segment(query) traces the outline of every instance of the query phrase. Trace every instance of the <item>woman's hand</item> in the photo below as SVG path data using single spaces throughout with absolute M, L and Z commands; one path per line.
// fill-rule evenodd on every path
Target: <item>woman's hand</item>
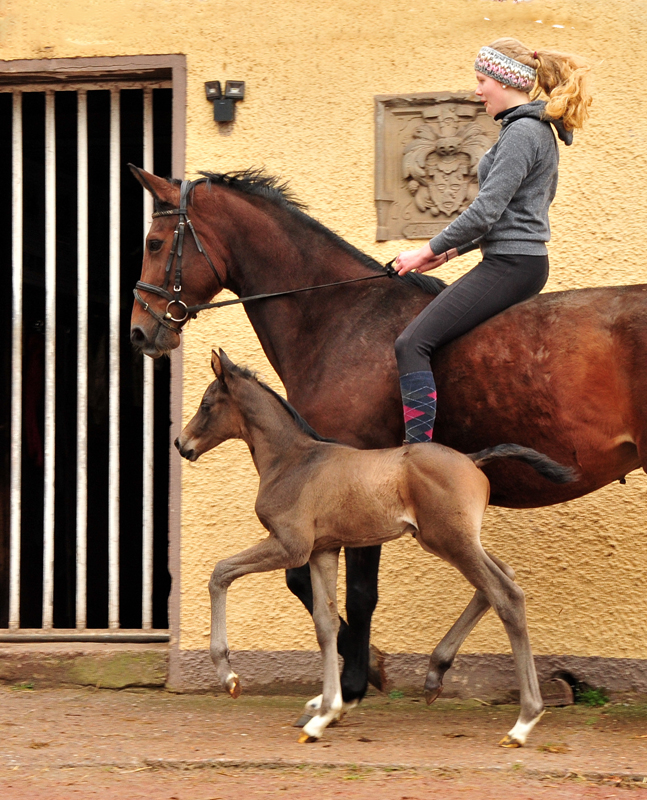
M 438 265 L 434 263 L 437 258 L 427 242 L 424 246 L 417 250 L 401 252 L 395 259 L 394 266 L 399 275 L 404 275 L 412 270 L 423 271 L 433 268 Z
M 440 266 L 457 255 L 457 250 L 454 248 L 446 252 L 437 255 L 433 253 L 428 243 L 418 250 L 401 252 L 395 259 L 394 266 L 399 275 L 404 275 L 413 270 L 420 272 L 424 272 L 432 270 Z

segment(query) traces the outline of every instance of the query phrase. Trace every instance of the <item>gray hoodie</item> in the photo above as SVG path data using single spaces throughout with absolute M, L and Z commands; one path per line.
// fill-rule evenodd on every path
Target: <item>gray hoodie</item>
M 568 145 L 572 144 L 572 133 L 566 131 L 559 120 L 543 120 L 542 115 L 545 105 L 544 101 L 534 101 L 512 109 L 502 120 L 502 128 L 497 142 L 483 156 L 478 166 L 479 192 L 472 204 L 444 230 L 430 241 L 430 248 L 437 255 L 457 246 L 463 252 L 473 248 L 464 246 L 472 242 L 479 246 L 484 254 L 547 255 L 546 242 L 550 240 L 548 210 L 556 192 L 558 173 L 559 154 L 551 123 L 555 128 L 560 139 Z

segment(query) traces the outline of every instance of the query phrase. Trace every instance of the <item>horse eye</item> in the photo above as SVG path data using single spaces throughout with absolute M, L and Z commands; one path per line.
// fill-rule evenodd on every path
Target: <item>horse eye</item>
M 148 240 L 148 249 L 152 252 L 156 252 L 160 250 L 163 244 L 162 240 Z

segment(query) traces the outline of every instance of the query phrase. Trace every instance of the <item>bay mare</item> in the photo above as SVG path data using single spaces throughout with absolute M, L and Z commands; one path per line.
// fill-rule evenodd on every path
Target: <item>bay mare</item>
M 503 312 L 439 351 L 432 362 L 440 397 L 434 439 L 465 454 L 511 440 L 549 455 L 555 461 L 578 469 L 579 481 L 558 486 L 547 483 L 526 466 L 508 461 L 487 465 L 492 504 L 512 508 L 543 507 L 582 496 L 624 476 L 647 461 L 647 285 L 575 290 L 542 294 Z M 255 302 L 244 306 L 251 323 L 293 406 L 322 434 L 358 448 L 384 448 L 402 443 L 403 423 L 393 345 L 397 336 L 444 285 L 432 277 L 407 275 L 408 279 L 382 279 Z M 190 219 L 213 264 L 213 271 L 190 235 L 183 245 L 182 301 L 190 305 L 208 301 L 225 287 L 241 297 L 370 275 L 382 268 L 309 216 L 276 181 L 253 171 L 235 174 L 212 174 L 195 183 L 189 196 Z M 345 702 L 363 697 L 368 683 L 370 621 L 376 602 L 380 547 L 347 548 L 347 623 L 341 625 L 338 646 L 343 657 L 342 690 Z M 161 324 L 139 304 L 134 303 L 130 336 L 136 349 L 156 358 L 179 346 L 181 323 Z M 489 607 L 478 592 L 431 662 L 425 689 L 436 693 L 462 641 Z M 154 219 L 148 234 L 141 280 L 161 287 L 178 217 L 171 214 Z M 180 199 L 180 185 L 133 167 L 133 174 L 154 197 L 157 210 L 174 211 Z M 287 572 L 288 585 L 312 613 L 311 583 L 307 566 Z M 141 291 L 151 309 L 162 316 L 168 301 L 155 294 Z
M 260 478 L 255 510 L 268 535 L 263 541 L 217 563 L 210 579 L 211 613 L 210 653 L 221 682 L 235 699 L 241 693 L 240 681 L 230 665 L 226 631 L 226 592 L 233 581 L 247 574 L 310 565 L 313 594 L 313 617 L 323 662 L 323 692 L 318 712 L 306 723 L 299 741 L 319 740 L 325 728 L 342 714 L 343 706 L 338 660 L 337 570 L 340 547 L 381 545 L 409 532 L 424 549 L 456 567 L 500 617 L 511 644 L 520 691 L 520 713 L 516 724 L 500 743 L 508 747 L 522 746 L 544 710 L 528 635 L 523 591 L 514 581 L 513 570 L 481 546 L 480 529 L 489 498 L 489 483 L 478 467 L 499 458 L 516 458 L 532 466 L 541 475 L 561 484 L 575 479 L 574 473 L 533 450 L 508 443 L 466 456 L 439 444 L 423 443 L 381 450 L 360 450 L 322 439 L 289 404 L 247 370 L 236 367 L 222 350 L 212 353 L 211 363 L 216 379 L 206 391 L 197 412 L 175 442 L 181 455 L 191 461 L 230 438 L 242 439 L 248 446 Z

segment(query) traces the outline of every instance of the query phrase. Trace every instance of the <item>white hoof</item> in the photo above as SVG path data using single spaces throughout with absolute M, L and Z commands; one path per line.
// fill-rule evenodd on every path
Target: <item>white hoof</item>
M 515 725 L 501 741 L 500 745 L 504 747 L 520 747 L 524 745 L 531 731 L 544 714 L 543 710 L 535 719 L 527 723 L 523 723 L 518 720 Z
M 314 716 L 320 710 L 323 696 L 321 693 L 307 702 L 304 709 L 305 713 Z M 349 702 L 342 701 L 341 708 L 339 711 L 339 716 L 335 719 L 339 720 L 343 718 L 349 711 L 353 709 L 359 704 L 359 700 L 356 699 Z
M 303 727 L 301 736 L 299 741 L 305 741 L 308 739 L 319 739 L 327 726 L 341 718 L 343 702 L 339 694 L 333 701 L 329 710 L 324 714 L 319 713 L 315 716 Z
M 317 712 L 321 707 L 323 697 L 322 693 L 308 701 L 305 705 L 305 711 L 309 713 L 312 712 Z
M 232 671 L 228 676 L 225 682 L 225 686 L 227 690 L 232 698 L 236 699 L 240 696 L 241 692 L 241 687 L 239 678 L 237 674 Z

